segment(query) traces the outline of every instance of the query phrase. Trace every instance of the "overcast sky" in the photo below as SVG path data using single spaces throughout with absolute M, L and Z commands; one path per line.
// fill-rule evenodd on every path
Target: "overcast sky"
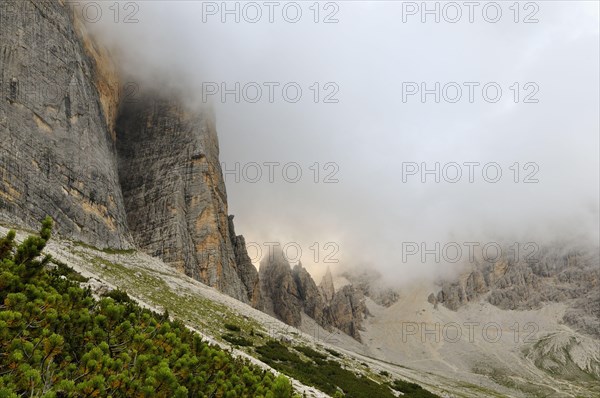
M 324 256 L 339 260 L 338 269 L 354 266 L 379 269 L 393 282 L 411 282 L 415 277 L 439 275 L 449 267 L 415 255 L 403 259 L 403 242 L 433 243 L 505 241 L 545 245 L 556 239 L 598 241 L 599 143 L 599 23 L 597 2 L 521 2 L 517 11 L 512 2 L 481 2 L 471 11 L 459 1 L 460 19 L 455 6 L 439 2 L 440 22 L 436 23 L 432 14 L 421 15 L 421 2 L 366 1 L 278 3 L 271 8 L 263 2 L 239 4 L 239 23 L 235 14 L 222 14 L 222 2 L 137 2 L 117 15 L 105 3 L 100 21 L 91 24 L 119 57 L 122 67 L 145 85 L 167 82 L 185 90 L 196 107 L 210 98 L 215 109 L 223 166 L 232 171 L 239 162 L 240 178 L 225 172 L 230 214 L 235 214 L 237 232 L 266 249 L 265 242 L 297 242 L 303 252 L 302 261 L 317 277 L 324 272 Z M 430 173 L 423 184 L 420 171 L 422 161 L 430 170 L 440 163 L 440 183 Z M 221 83 L 235 91 L 235 82 L 240 82 L 240 102 L 236 104 L 234 93 L 220 98 Z M 440 102 L 436 104 L 434 92 L 421 98 L 421 88 L 435 90 L 435 83 L 440 82 Z M 268 162 L 274 162 L 274 183 L 270 181 Z M 262 98 L 253 104 L 257 87 L 262 87 Z M 462 178 L 456 181 L 456 164 L 461 166 Z M 95 10 L 88 8 L 87 19 L 94 20 Z M 498 182 L 494 182 L 498 167 L 503 172 Z M 269 84 L 273 89 L 273 103 L 269 102 Z M 298 86 L 303 94 L 293 103 Z M 316 241 L 319 246 L 319 260 L 315 262 Z M 235 9 L 237 2 L 227 2 L 228 9 Z M 262 165 L 260 179 L 254 163 Z M 464 162 L 480 162 L 470 169 Z M 455 101 L 459 86 L 463 96 Z M 290 244 L 289 257 L 296 257 Z M 469 170 L 475 171 L 470 184 Z

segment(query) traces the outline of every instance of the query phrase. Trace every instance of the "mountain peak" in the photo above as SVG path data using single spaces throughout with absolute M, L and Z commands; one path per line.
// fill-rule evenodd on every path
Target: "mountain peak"
M 335 290 L 332 276 L 331 271 L 328 265 L 325 275 L 323 276 L 319 287 L 324 298 L 326 302 L 330 302 L 333 298 L 335 294 Z

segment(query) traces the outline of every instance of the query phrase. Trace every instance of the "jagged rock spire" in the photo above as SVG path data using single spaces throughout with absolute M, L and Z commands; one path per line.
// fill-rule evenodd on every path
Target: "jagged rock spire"
M 335 294 L 335 290 L 332 276 L 331 271 L 328 265 L 325 275 L 323 277 L 319 286 L 322 295 L 326 302 L 330 302 L 333 298 Z

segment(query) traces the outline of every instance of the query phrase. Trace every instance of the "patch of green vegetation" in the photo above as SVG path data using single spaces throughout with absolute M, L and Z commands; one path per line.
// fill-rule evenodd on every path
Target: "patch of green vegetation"
M 223 325 L 225 326 L 224 327 L 229 330 L 235 332 L 240 332 L 241 328 L 237 325 L 227 323 Z
M 378 383 L 381 377 L 368 371 L 369 367 L 364 362 L 368 375 L 358 375 L 348 369 L 353 368 L 349 363 L 345 366 L 333 360 L 328 361 L 326 355 L 309 347 L 299 346 L 288 349 L 280 343 L 271 340 L 257 321 L 243 317 L 222 304 L 172 288 L 164 281 L 173 276 L 158 270 L 127 266 L 107 260 L 108 256 L 97 256 L 91 257 L 89 253 L 78 253 L 90 258 L 90 264 L 94 265 L 94 271 L 100 274 L 103 279 L 116 286 L 127 287 L 127 291 L 146 302 L 168 309 L 173 315 L 202 330 L 248 352 L 256 351 L 262 360 L 279 371 L 304 383 L 316 387 L 329 394 L 335 394 L 339 387 L 346 392 L 344 396 L 349 398 L 360 397 L 395 397 L 387 383 Z M 338 358 L 344 357 L 340 352 L 330 349 L 324 349 L 330 354 Z M 223 334 L 223 327 L 229 332 Z
M 274 362 L 304 363 L 297 354 L 292 352 L 286 347 L 274 340 L 269 340 L 266 344 L 257 348 L 256 351 L 261 357 L 267 361 Z
M 396 396 L 387 385 L 378 383 L 363 375 L 358 375 L 347 369 L 342 368 L 338 362 L 320 358 L 321 354 L 307 347 L 293 347 L 311 359 L 304 362 L 299 355 L 277 341 L 271 340 L 264 345 L 256 348 L 259 358 L 273 368 L 298 380 L 307 385 L 313 386 L 328 394 L 340 396 L 338 388 L 344 391 L 344 397 L 351 398 L 392 398 Z M 418 395 L 404 395 L 408 397 L 421 397 Z
M 162 315 L 140 307 L 123 291 L 113 291 L 98 301 L 93 298 L 89 289 L 82 289 L 77 281 L 67 278 L 63 267 L 49 269 L 50 257 L 41 254 L 50 236 L 52 221 L 46 218 L 39 236 L 31 236 L 18 246 L 14 241 L 16 232 L 10 231 L 0 242 L 0 366 L 0 398 L 33 397 L 134 397 L 183 398 L 200 396 L 205 397 L 245 397 L 292 398 L 292 385 L 285 376 L 275 376 L 246 360 L 233 357 L 218 347 L 204 342 L 200 335 L 191 331 L 180 320 L 170 321 L 167 313 Z
M 438 396 L 424 389 L 419 385 L 415 383 L 408 382 L 396 379 L 390 384 L 393 389 L 402 393 L 406 396 L 417 398 L 434 398 L 438 397 Z
M 259 332 L 257 332 L 252 328 L 251 327 L 249 335 L 252 336 L 254 336 L 265 339 L 265 335 Z
M 337 351 L 333 350 L 334 349 L 325 348 L 326 351 L 330 354 L 336 357 L 341 358 L 342 356 L 342 354 Z
M 69 267 L 65 264 L 59 261 L 54 259 L 50 259 L 51 263 L 55 264 L 56 268 L 54 272 L 59 276 L 63 276 L 68 279 L 73 281 L 80 282 L 88 282 L 89 278 L 84 277 L 79 273 L 75 271 Z
M 129 267 L 119 263 L 113 262 L 99 256 L 91 256 L 87 253 L 79 252 L 77 254 L 85 258 L 89 258 L 89 263 L 92 267 L 94 273 L 98 273 L 102 279 L 116 286 L 126 286 L 129 293 L 147 303 L 169 310 L 174 316 L 185 321 L 192 326 L 202 329 L 214 336 L 221 336 L 224 324 L 223 319 L 236 333 L 243 333 L 248 332 L 247 340 L 252 341 L 253 345 L 262 343 L 265 339 L 265 335 L 257 331 L 262 330 L 262 326 L 254 319 L 244 317 L 236 313 L 225 305 L 210 300 L 203 297 L 190 294 L 186 294 L 185 290 L 177 290 L 170 287 L 166 281 L 173 274 L 167 274 L 158 270 L 135 267 Z M 254 330 L 254 334 L 248 333 Z
M 103 297 L 110 298 L 119 303 L 126 303 L 133 302 L 131 298 L 128 295 L 126 291 L 119 289 L 115 289 L 103 294 L 102 298 Z
M 79 246 L 108 254 L 132 254 L 136 252 L 136 250 L 134 249 L 125 249 L 105 248 L 101 249 L 95 246 L 86 243 L 81 241 L 76 241 L 72 242 Z
M 230 334 L 225 334 L 221 336 L 224 340 L 234 345 L 239 346 L 253 346 L 253 342 L 241 336 L 237 336 Z
M 293 348 L 297 351 L 302 353 L 309 358 L 315 360 L 322 360 L 327 359 L 327 355 L 318 352 L 307 346 L 294 346 Z

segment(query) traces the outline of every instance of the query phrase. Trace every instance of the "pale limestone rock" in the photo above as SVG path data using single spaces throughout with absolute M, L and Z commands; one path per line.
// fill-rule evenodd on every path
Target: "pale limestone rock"
M 164 97 L 154 92 L 143 92 L 135 101 L 123 103 L 120 109 L 116 127 L 120 179 L 128 222 L 136 243 L 145 252 L 158 257 L 191 277 L 245 302 L 250 302 L 248 291 L 238 272 L 235 253 L 231 240 L 226 193 L 218 157 L 218 141 L 212 114 L 197 112 L 190 112 L 172 96 Z
M 328 266 L 326 272 L 323 277 L 319 287 L 324 299 L 327 303 L 332 300 L 335 293 L 334 282 L 333 284 L 333 279 L 330 268 Z
M 98 53 L 90 51 L 89 40 L 76 27 L 71 7 L 56 1 L 0 1 L 0 220 L 37 229 L 41 220 L 47 215 L 53 217 L 57 233 L 100 247 L 129 248 L 132 242 L 128 229 L 118 177 L 112 131 L 107 113 L 117 101 L 118 85 L 115 91 L 106 90 L 102 82 L 115 86 L 114 73 L 108 60 L 101 65 L 96 57 Z

